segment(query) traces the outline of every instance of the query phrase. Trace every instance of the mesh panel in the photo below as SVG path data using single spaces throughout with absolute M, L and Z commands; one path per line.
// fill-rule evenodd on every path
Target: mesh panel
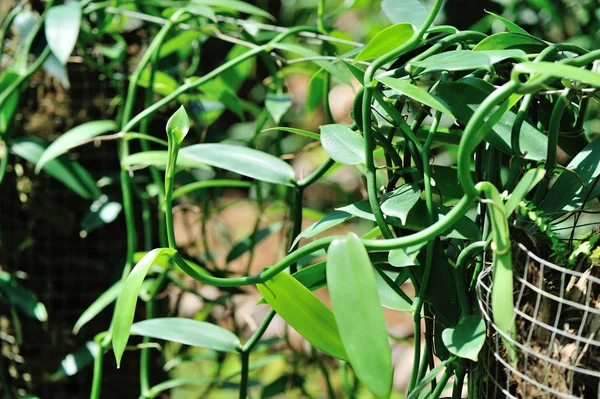
M 597 398 L 600 382 L 600 279 L 595 266 L 579 271 L 564 268 L 543 260 L 519 244 L 514 263 L 514 285 L 516 338 L 511 337 L 499 330 L 493 322 L 491 306 L 492 274 L 491 267 L 486 268 L 478 279 L 478 298 L 480 307 L 487 325 L 488 337 L 481 364 L 484 376 L 481 386 L 482 393 L 493 398 L 507 397 L 512 398 Z M 509 360 L 509 354 L 503 343 L 502 338 L 512 343 L 518 352 L 518 360 L 516 364 Z

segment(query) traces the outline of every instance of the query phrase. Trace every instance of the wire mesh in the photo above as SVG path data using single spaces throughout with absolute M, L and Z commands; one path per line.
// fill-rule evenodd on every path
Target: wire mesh
M 600 381 L 600 274 L 597 266 L 586 266 L 581 270 L 571 270 L 546 261 L 530 251 L 523 244 L 518 244 L 513 257 L 514 273 L 513 295 L 515 299 L 514 316 L 516 335 L 512 337 L 502 331 L 494 324 L 491 307 L 491 294 L 493 287 L 491 266 L 486 267 L 478 278 L 477 291 L 479 305 L 487 326 L 488 335 L 481 359 L 482 376 L 479 388 L 481 394 L 491 398 L 598 398 Z M 518 362 L 511 361 L 503 340 L 510 342 L 518 352 Z

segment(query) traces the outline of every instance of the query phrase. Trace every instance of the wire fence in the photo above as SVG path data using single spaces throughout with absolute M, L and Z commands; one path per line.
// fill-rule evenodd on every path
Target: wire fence
M 600 276 L 597 266 L 582 265 L 579 270 L 571 270 L 546 261 L 519 244 L 514 256 L 514 282 L 513 293 L 515 300 L 514 315 L 516 334 L 512 337 L 498 329 L 493 320 L 491 308 L 492 268 L 488 267 L 479 275 L 477 287 L 478 302 L 486 324 L 488 336 L 480 364 L 482 375 L 479 394 L 492 398 L 597 398 L 600 390 Z M 510 342 L 518 351 L 518 362 L 511 361 L 503 340 Z

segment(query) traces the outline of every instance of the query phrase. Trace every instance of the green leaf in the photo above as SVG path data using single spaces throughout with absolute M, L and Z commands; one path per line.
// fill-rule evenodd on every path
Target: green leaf
M 377 58 L 400 46 L 409 40 L 415 33 L 414 26 L 410 23 L 399 23 L 383 30 L 373 37 L 355 58 L 353 63 Z
M 53 6 L 47 12 L 44 24 L 45 28 L 45 34 L 48 45 L 61 64 L 65 65 L 76 44 L 81 22 L 81 7 L 79 2 L 73 2 L 68 4 Z
M 87 185 L 82 182 L 78 174 L 83 169 L 81 166 L 77 174 L 72 168 L 73 165 L 78 164 L 74 161 L 59 159 L 53 159 L 45 164 L 42 169 L 51 176 L 57 179 L 74 192 L 84 198 L 91 199 L 96 197 L 96 193 L 91 193 Z M 46 149 L 45 143 L 41 139 L 34 137 L 27 137 L 16 140 L 10 147 L 11 152 L 20 157 L 33 164 L 37 164 Z
M 98 315 L 104 309 L 117 299 L 121 291 L 123 281 L 119 280 L 97 298 L 80 316 L 76 322 L 72 330 L 73 334 L 78 334 L 81 328 Z
M 293 248 L 302 238 L 306 239 L 311 238 L 323 232 L 344 222 L 353 217 L 350 213 L 343 211 L 336 211 L 326 216 L 322 219 L 312 224 L 296 237 L 292 245 Z
M 456 82 L 441 82 L 438 88 L 438 94 L 449 106 L 459 122 L 467 124 L 474 112 L 485 99 L 492 92 L 493 88 L 485 89 L 483 85 L 476 86 L 469 81 L 460 81 Z M 532 160 L 543 160 L 546 158 L 547 142 L 547 137 L 541 132 L 526 121 L 525 120 L 521 129 L 520 136 L 520 144 L 521 150 L 525 153 L 524 158 Z M 503 152 L 509 155 L 514 155 L 511 145 L 512 129 L 516 116 L 515 112 L 507 111 L 499 120 L 485 138 L 486 141 Z
M 168 140 L 174 142 L 175 146 L 180 146 L 183 140 L 189 131 L 190 125 L 189 119 L 184 107 L 180 105 L 180 107 L 169 119 L 167 123 L 166 128 Z
M 532 169 L 526 172 L 508 198 L 504 206 L 506 217 L 510 216 L 518 206 L 520 202 L 543 178 L 545 174 L 545 170 L 540 168 L 538 169 Z
M 317 290 L 326 286 L 326 277 L 325 273 L 326 267 L 326 261 L 322 261 L 302 269 L 293 274 L 292 276 L 305 287 L 312 291 Z M 257 303 L 257 305 L 267 303 L 265 299 L 261 298 Z
M 209 323 L 190 319 L 175 317 L 166 317 L 146 320 L 135 323 L 131 327 L 131 334 L 160 339 L 192 346 L 199 347 L 226 352 L 238 352 L 240 348 L 240 342 L 236 335 L 231 332 L 216 325 Z
M 153 90 L 157 93 L 164 96 L 168 95 L 175 91 L 178 88 L 179 84 L 176 79 L 165 73 L 156 69 L 153 73 Z M 142 72 L 138 81 L 138 85 L 145 88 L 149 88 L 150 84 L 150 78 L 151 72 L 149 68 L 145 68 Z
M 426 243 L 422 243 L 412 246 L 391 250 L 388 255 L 388 260 L 391 265 L 397 267 L 403 267 L 419 265 L 420 264 L 417 258 L 419 254 L 421 249 Z
M 92 341 L 87 341 L 85 345 L 76 351 L 67 355 L 61 362 L 59 369 L 52 375 L 51 379 L 55 381 L 68 376 L 72 376 L 78 373 L 80 370 L 93 363 L 100 350 L 99 345 Z
M 282 118 L 292 106 L 292 98 L 291 94 L 287 93 L 278 94 L 272 93 L 267 93 L 265 100 L 265 106 L 271 116 L 276 124 L 280 122 Z
M 482 68 L 488 70 L 492 70 L 492 61 L 488 56 L 480 52 L 476 52 L 468 50 L 456 50 L 433 55 L 423 60 L 411 62 L 410 65 L 414 67 L 423 68 L 422 74 L 438 71 L 458 71 L 473 70 Z
M 418 0 L 404 0 L 400 1 L 394 0 L 383 0 L 381 3 L 381 8 L 388 19 L 394 24 L 405 22 L 410 23 L 419 28 L 423 25 L 429 14 L 428 8 Z
M 226 261 L 228 263 L 233 261 L 254 247 L 270 235 L 276 232 L 280 231 L 283 226 L 283 222 L 276 222 L 265 228 L 257 231 L 256 234 L 251 234 L 243 239 L 234 246 L 230 251 L 227 256 Z
M 507 59 L 514 59 L 522 61 L 528 61 L 527 54 L 523 50 L 517 49 L 505 49 L 503 50 L 473 50 L 479 54 L 483 54 L 489 57 L 492 64 L 495 64 L 503 61 Z
M 284 394 L 290 390 L 296 388 L 302 388 L 305 381 L 304 377 L 296 373 L 289 374 L 285 373 L 287 374 L 282 375 L 264 387 L 261 394 L 261 399 L 268 399 L 276 397 L 283 397 L 279 395 Z
M 348 360 L 347 356 L 341 341 L 334 315 L 329 308 L 304 286 L 289 274 L 280 273 L 263 283 L 256 286 L 267 302 L 287 323 L 312 344 L 323 351 L 339 359 Z
M 175 254 L 175 250 L 166 248 L 158 248 L 147 253 L 135 266 L 125 281 L 116 305 L 111 332 L 113 348 L 118 368 L 120 366 L 120 362 L 129 338 L 131 327 L 133 323 L 135 309 L 137 304 L 137 298 L 143 282 L 150 268 L 158 257 L 165 255 L 171 256 Z
M 217 21 L 215 11 L 210 7 L 202 5 L 197 5 L 191 4 L 193 5 L 186 5 L 185 10 L 189 13 L 198 16 L 203 16 L 216 23 Z
M 316 140 L 320 140 L 320 135 L 315 133 L 300 129 L 284 127 L 272 127 L 274 128 L 270 128 L 262 130 L 261 132 L 272 131 L 282 131 L 291 133 Z
M 398 292 L 402 290 L 399 286 L 403 282 L 396 282 L 396 278 L 401 274 L 398 272 L 392 272 L 376 271 L 375 276 L 380 303 L 382 306 L 392 310 L 409 312 L 412 311 L 412 303 L 408 300 L 406 295 L 400 295 Z M 404 281 L 409 277 L 407 272 Z M 388 282 L 384 281 L 387 276 Z M 395 288 L 390 287 L 391 283 Z
M 295 182 L 295 173 L 293 168 L 289 164 L 274 156 L 257 150 L 235 145 L 223 144 L 214 144 L 199 144 L 186 147 L 181 149 L 180 155 L 195 161 L 234 172 L 255 179 L 272 183 L 293 186 Z
M 115 201 L 111 201 L 107 195 L 102 195 L 97 199 L 93 201 L 89 210 L 85 215 L 81 223 L 81 228 L 83 232 L 88 233 L 100 227 L 113 222 L 121 212 L 122 208 L 122 203 Z
M 557 78 L 566 79 L 570 79 L 584 83 L 593 86 L 600 87 L 600 74 L 588 70 L 573 66 L 564 64 L 548 62 L 526 62 L 515 65 L 512 72 L 533 73 L 552 76 Z
M 443 113 L 455 119 L 456 119 L 446 104 L 444 104 L 442 100 L 433 95 L 426 90 L 416 85 L 411 84 L 408 80 L 403 80 L 389 77 L 377 78 L 382 83 L 404 95 Z
M 492 35 L 479 42 L 473 49 L 474 51 L 489 50 L 518 49 L 525 51 L 527 53 L 538 53 L 544 49 L 549 44 L 528 34 L 515 33 L 511 32 L 504 32 Z
M 350 362 L 359 380 L 375 395 L 379 397 L 389 397 L 392 385 L 392 370 L 391 351 L 383 311 L 381 307 L 373 268 L 366 250 L 358 237 L 350 232 L 345 239 L 337 239 L 332 242 L 328 251 L 327 266 L 326 270 L 328 286 L 336 320 L 342 341 Z
M 328 61 L 321 59 L 321 54 L 305 46 L 291 43 L 273 43 L 273 48 L 293 53 L 298 55 L 303 58 L 311 59 L 313 63 L 331 74 L 331 75 L 347 85 L 352 86 L 352 83 L 348 71 L 340 65 L 340 60 Z
M 168 158 L 168 152 L 163 150 L 158 150 L 154 151 L 148 151 L 131 154 L 122 159 L 122 167 L 138 166 L 142 165 L 146 166 L 150 166 L 150 165 L 163 167 L 166 165 Z M 204 163 L 182 154 L 180 152 L 176 161 L 177 167 L 197 169 L 212 170 L 212 168 Z
M 364 151 L 364 139 L 360 134 L 356 133 L 346 125 L 334 124 L 320 126 L 321 133 L 320 137 L 323 148 L 332 159 L 342 164 L 350 165 L 361 164 L 365 164 Z
M 312 112 L 320 106 L 323 100 L 324 94 L 324 74 L 322 69 L 313 74 L 309 82 L 308 87 L 308 92 L 306 96 L 306 109 L 308 112 Z
M 557 212 L 567 212 L 572 211 L 581 207 L 585 198 L 592 199 L 598 195 L 598 184 L 593 194 L 588 193 L 594 180 L 600 175 L 600 139 L 595 139 L 584 148 L 576 157 L 571 160 L 562 173 L 556 180 L 549 190 L 539 207 L 544 213 L 558 217 Z
M 36 166 L 36 173 L 38 173 L 47 163 L 65 153 L 71 149 L 76 147 L 86 142 L 95 137 L 118 129 L 117 123 L 110 120 L 102 120 L 84 123 L 66 132 L 49 145 L 40 158 Z
M 272 20 L 276 20 L 272 15 L 262 9 L 255 6 L 244 1 L 232 0 L 193 0 L 193 3 L 203 5 L 215 7 L 220 7 L 230 9 L 239 12 L 251 15 L 261 16 Z
M 17 109 L 20 97 L 20 90 L 15 90 L 5 101 L 0 111 L 0 137 L 5 134 Z M 19 79 L 20 75 L 13 71 L 8 70 L 0 77 L 0 93 L 4 92 L 12 84 Z
M 408 214 L 417 202 L 419 199 L 421 192 L 418 186 L 410 184 L 404 184 L 393 191 L 384 195 L 381 199 L 381 209 L 385 215 L 399 218 L 405 225 Z
M 519 33 L 527 35 L 529 35 L 529 33 L 525 30 L 513 22 L 499 15 L 492 12 L 486 10 L 486 12 L 502 22 L 510 32 Z
M 442 339 L 449 352 L 459 357 L 468 359 L 477 362 L 479 353 L 485 341 L 486 332 L 485 327 L 485 323 L 480 315 L 469 315 L 462 319 L 455 328 L 446 328 L 442 333 Z
M 0 271 L 0 298 L 10 305 L 15 307 L 21 312 L 42 322 L 47 321 L 48 315 L 45 306 L 39 301 L 34 293 L 20 285 L 9 273 Z

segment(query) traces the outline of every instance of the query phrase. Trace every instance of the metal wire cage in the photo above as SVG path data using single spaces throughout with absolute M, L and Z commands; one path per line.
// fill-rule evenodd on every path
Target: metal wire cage
M 478 278 L 477 287 L 478 302 L 487 327 L 487 339 L 480 358 L 481 374 L 478 397 L 501 398 L 598 398 L 600 390 L 600 275 L 599 266 L 587 266 L 582 270 L 571 270 L 549 262 L 536 255 L 519 243 L 513 254 L 514 274 L 513 294 L 515 299 L 514 313 L 516 329 L 515 338 L 505 334 L 494 324 L 491 310 L 492 268 L 487 266 Z M 502 338 L 512 343 L 518 352 L 518 362 L 511 362 Z

